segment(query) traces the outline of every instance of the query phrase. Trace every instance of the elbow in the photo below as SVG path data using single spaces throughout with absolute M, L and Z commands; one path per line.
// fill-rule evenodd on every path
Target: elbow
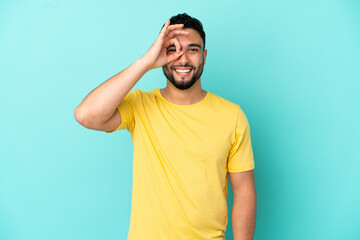
M 85 112 L 78 106 L 77 106 L 74 111 L 74 117 L 77 122 L 83 126 L 88 128 L 89 126 L 87 117 Z
M 76 107 L 74 111 L 74 117 L 75 119 L 78 123 L 86 128 L 91 129 L 97 129 L 106 121 L 103 121 L 99 114 L 95 114 L 95 113 L 86 108 L 82 107 L 80 105 Z

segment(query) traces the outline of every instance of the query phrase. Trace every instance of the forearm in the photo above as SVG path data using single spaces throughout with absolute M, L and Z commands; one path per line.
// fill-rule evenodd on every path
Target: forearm
M 123 99 L 134 86 L 140 79 L 149 69 L 148 65 L 146 64 L 144 59 L 140 58 L 127 68 L 119 73 L 110 78 L 104 82 L 88 94 L 80 104 L 75 108 L 75 113 L 79 118 L 86 119 L 89 121 L 105 122 L 113 115 L 117 107 Z
M 234 194 L 234 197 L 232 211 L 232 220 L 233 234 L 234 240 L 252 240 L 254 235 L 256 222 L 256 192 L 246 194 L 238 195 Z
M 98 126 L 109 121 L 108 120 L 114 115 L 117 107 L 134 86 L 146 72 L 152 69 L 160 67 L 179 58 L 184 53 L 181 51 L 181 47 L 176 37 L 178 35 L 186 35 L 189 33 L 179 29 L 183 28 L 183 24 L 175 24 L 170 26 L 170 20 L 167 20 L 158 37 L 150 48 L 145 54 L 126 69 L 110 78 L 89 93 L 80 104 L 76 107 L 74 112 L 76 120 L 85 126 Z M 173 54 L 167 54 L 167 48 L 172 44 L 176 45 L 177 52 Z

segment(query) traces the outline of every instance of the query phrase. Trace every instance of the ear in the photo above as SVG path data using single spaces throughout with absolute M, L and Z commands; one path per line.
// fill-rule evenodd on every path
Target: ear
M 204 62 L 205 65 L 207 55 L 207 51 L 206 48 L 203 52 Z

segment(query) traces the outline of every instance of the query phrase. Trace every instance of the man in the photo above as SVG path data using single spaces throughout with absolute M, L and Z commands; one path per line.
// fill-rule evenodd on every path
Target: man
M 205 47 L 205 35 L 201 22 L 185 14 L 180 14 L 166 21 L 158 37 L 146 53 L 126 69 L 110 78 L 88 94 L 75 110 L 75 117 L 78 122 L 87 128 L 104 131 L 109 133 L 121 129 L 127 129 L 131 134 L 134 148 L 133 161 L 133 180 L 132 207 L 128 240 L 198 240 L 223 239 L 228 219 L 227 196 L 229 175 L 233 191 L 232 223 L 234 240 L 253 239 L 256 214 L 256 196 L 254 182 L 254 163 L 250 137 L 250 130 L 248 122 L 240 106 L 201 88 L 201 77 L 207 54 Z M 138 90 L 130 91 L 146 72 L 161 67 L 167 79 L 167 86 L 162 89 L 157 88 L 148 92 Z

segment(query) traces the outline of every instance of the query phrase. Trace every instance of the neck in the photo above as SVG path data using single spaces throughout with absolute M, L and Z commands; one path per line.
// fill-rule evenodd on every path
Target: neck
M 178 89 L 172 85 L 173 84 L 168 81 L 167 80 L 167 85 L 165 88 L 161 89 L 160 90 L 161 95 L 167 100 L 175 104 L 182 105 L 190 105 L 199 102 L 206 96 L 207 92 L 202 89 L 200 80 L 199 80 L 191 87 L 189 89 L 183 90 Z

